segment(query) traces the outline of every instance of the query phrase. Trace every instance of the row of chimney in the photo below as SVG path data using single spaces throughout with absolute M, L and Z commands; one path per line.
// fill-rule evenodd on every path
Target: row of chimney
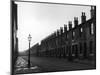
M 67 26 L 65 23 L 64 26 L 64 31 L 62 26 L 61 28 L 60 26 L 60 30 L 61 31 L 57 30 L 57 34 L 62 34 L 63 32 L 67 32 L 68 30 L 68 28 L 69 26 L 69 30 L 73 29 L 72 28 L 72 21 L 69 21 L 68 24 L 68 27 Z M 86 20 L 85 12 L 82 12 L 81 21 L 81 23 L 84 23 Z M 78 17 L 74 17 L 74 27 L 78 26 Z M 55 31 L 54 34 L 56 33 Z
M 72 29 L 72 21 L 69 21 L 68 23 L 68 27 L 65 23 L 64 25 L 64 29 L 63 31 L 63 27 L 60 27 L 60 31 L 59 29 L 56 30 L 58 31 L 56 31 L 52 34 L 50 35 L 55 35 L 56 36 L 63 33 L 64 31 L 66 33 L 67 31 Z M 82 12 L 81 20 L 81 24 L 82 23 L 86 22 L 86 17 L 85 12 Z M 91 15 L 90 13 L 91 17 L 92 18 L 93 18 L 95 14 L 95 7 L 93 6 L 91 6 L 91 11 L 90 9 Z M 74 27 L 77 27 L 79 25 L 78 21 L 78 17 L 74 17 Z

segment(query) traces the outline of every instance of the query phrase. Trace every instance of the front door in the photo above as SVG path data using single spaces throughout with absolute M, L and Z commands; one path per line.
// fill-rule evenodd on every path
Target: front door
M 78 58 L 78 47 L 79 46 L 75 45 L 75 57 Z
M 84 58 L 87 58 L 87 45 L 85 41 L 84 46 L 84 50 L 83 53 L 84 51 L 83 55 L 84 53 Z

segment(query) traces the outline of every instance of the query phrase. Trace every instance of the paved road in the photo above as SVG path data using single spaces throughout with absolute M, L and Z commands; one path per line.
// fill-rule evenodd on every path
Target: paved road
M 65 59 L 56 58 L 44 57 L 39 57 L 31 56 L 30 60 L 31 58 L 31 63 L 35 65 L 37 65 L 42 68 L 42 72 L 50 72 L 59 71 L 63 71 L 76 70 L 82 70 L 87 69 L 91 69 L 95 68 L 91 65 L 82 64 L 73 62 L 70 62 Z M 22 57 L 27 60 L 27 57 L 25 56 Z

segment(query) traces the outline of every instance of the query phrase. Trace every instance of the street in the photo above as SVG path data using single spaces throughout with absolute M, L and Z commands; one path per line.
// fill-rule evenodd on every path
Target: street
M 42 69 L 42 72 L 51 72 L 62 71 L 66 71 L 79 70 L 93 69 L 94 69 L 94 66 L 87 64 L 83 64 L 74 62 L 70 62 L 66 59 L 62 58 L 58 58 L 46 57 L 41 57 L 31 56 L 30 60 L 31 58 L 31 63 L 34 65 L 36 65 Z M 22 56 L 23 59 L 27 60 L 27 56 Z

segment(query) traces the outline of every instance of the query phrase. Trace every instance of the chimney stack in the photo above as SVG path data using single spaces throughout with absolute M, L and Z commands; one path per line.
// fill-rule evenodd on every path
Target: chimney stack
M 63 32 L 63 27 L 60 27 L 60 33 L 62 36 Z
M 66 34 L 67 30 L 67 25 L 64 24 L 64 31 Z
M 57 28 L 57 36 L 59 36 L 59 30 Z
M 82 12 L 81 21 L 81 23 L 84 23 L 86 20 L 85 12 Z
M 78 26 L 78 17 L 74 17 L 74 27 Z
M 95 7 L 93 6 L 91 6 L 91 11 L 90 9 L 91 16 L 90 14 L 91 18 L 94 17 L 95 13 Z
M 54 31 L 54 35 L 56 38 L 56 31 Z
M 69 30 L 73 29 L 72 28 L 72 21 L 69 21 L 69 25 L 68 23 L 69 27 Z

